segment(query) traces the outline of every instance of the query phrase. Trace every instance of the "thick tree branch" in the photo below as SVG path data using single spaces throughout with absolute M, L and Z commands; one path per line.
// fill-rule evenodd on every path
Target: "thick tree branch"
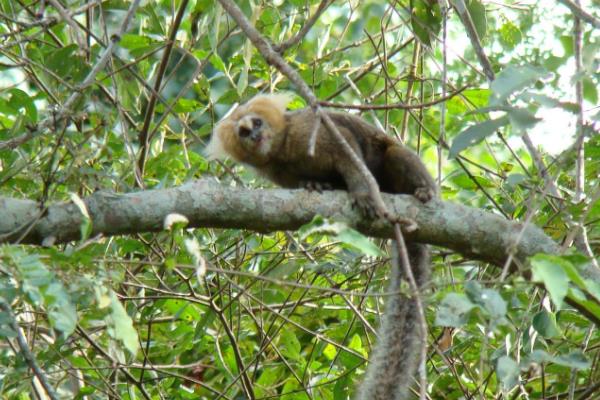
M 173 213 L 185 215 L 190 222 L 189 227 L 203 227 L 245 229 L 261 232 L 281 230 L 295 230 L 309 222 L 317 215 L 343 220 L 365 234 L 376 237 L 394 238 L 393 226 L 387 220 L 367 221 L 351 205 L 350 199 L 346 191 L 327 191 L 323 193 L 282 189 L 255 190 L 222 186 L 211 179 L 203 179 L 175 188 L 143 191 L 125 194 L 97 192 L 83 200 L 93 226 L 92 236 L 109 236 L 162 230 L 165 217 Z M 474 208 L 438 200 L 423 204 L 411 196 L 382 194 L 387 206 L 395 215 L 415 220 L 419 229 L 405 235 L 407 239 L 445 247 L 471 258 L 486 261 L 502 267 L 509 254 L 518 262 L 537 253 L 559 254 L 560 247 L 540 229 L 534 225 L 508 220 L 500 216 Z M 41 211 L 37 202 L 0 196 L 0 208 L 3 212 L 0 222 L 0 243 L 24 243 L 48 245 L 78 240 L 84 217 L 78 207 L 71 202 L 51 205 Z M 600 326 L 600 321 L 582 305 L 568 298 L 570 304 Z
M 176 188 L 144 191 L 125 194 L 98 192 L 84 199 L 93 227 L 93 235 L 109 236 L 162 230 L 165 217 L 173 212 L 184 215 L 190 220 L 190 227 L 205 227 L 245 229 L 262 232 L 281 230 L 295 230 L 318 214 L 346 221 L 365 234 L 377 237 L 393 238 L 393 226 L 385 221 L 370 222 L 363 219 L 359 212 L 352 209 L 348 194 L 343 191 L 327 191 L 323 193 L 279 189 L 255 190 L 222 186 L 211 179 L 203 179 Z M 539 252 L 558 253 L 559 246 L 534 225 L 527 226 L 520 242 L 514 244 L 514 239 L 523 228 L 523 224 L 474 208 L 436 200 L 424 205 L 410 195 L 382 195 L 393 214 L 414 219 L 420 228 L 406 235 L 407 239 L 420 241 L 449 248 L 470 257 L 502 265 L 509 251 L 513 251 L 516 259 L 523 259 Z M 50 205 L 41 218 L 37 202 L 0 196 L 0 207 L 4 214 L 0 221 L 0 243 L 13 242 L 22 237 L 21 242 L 35 244 L 62 243 L 80 239 L 80 226 L 84 218 L 76 205 L 70 202 Z

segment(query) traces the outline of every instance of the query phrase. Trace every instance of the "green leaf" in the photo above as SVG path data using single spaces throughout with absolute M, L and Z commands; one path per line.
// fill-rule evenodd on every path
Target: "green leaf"
M 510 95 L 531 85 L 546 75 L 546 70 L 542 68 L 529 65 L 523 66 L 509 66 L 499 73 L 496 78 L 491 84 L 492 94 L 490 98 L 490 105 L 502 105 Z
M 533 276 L 533 282 L 542 282 L 549 293 L 552 300 L 559 310 L 562 306 L 564 298 L 567 294 L 568 290 L 569 281 L 568 277 L 563 268 L 563 264 L 569 264 L 568 261 L 564 260 L 561 257 L 542 254 L 536 254 L 531 260 Z
M 487 32 L 487 25 L 486 10 L 484 6 L 481 1 L 477 0 L 470 0 L 466 2 L 466 7 L 470 15 L 472 20 L 479 39 L 483 41 L 485 39 Z
M 48 316 L 52 326 L 62 332 L 64 336 L 68 336 L 74 331 L 77 319 L 76 309 L 74 305 L 71 301 L 70 296 L 63 284 L 46 266 L 41 260 L 38 254 L 28 254 L 17 248 L 11 247 L 5 247 L 4 252 L 9 255 L 20 274 L 22 292 L 28 297 L 35 306 L 45 306 L 48 311 Z
M 226 67 L 222 59 L 215 53 L 213 53 L 210 57 L 209 59 L 214 68 L 222 72 L 226 72 Z
M 504 318 L 507 311 L 507 305 L 505 301 L 497 291 L 492 289 L 482 288 L 478 282 L 470 281 L 465 284 L 465 290 L 467 295 L 472 302 L 480 306 L 489 316 L 491 321 L 495 322 Z
M 373 256 L 383 256 L 384 254 L 381 249 L 374 244 L 371 239 L 359 232 L 351 228 L 347 227 L 347 228 L 340 231 L 335 237 L 338 240 L 350 246 L 355 248 L 361 252 L 366 255 Z
M 19 89 L 14 88 L 8 91 L 9 96 L 7 100 L 10 108 L 16 112 L 22 109 L 25 111 L 24 116 L 27 122 L 36 123 L 38 119 L 38 115 L 36 106 L 33 99 L 25 92 Z
M 546 338 L 551 338 L 555 337 L 560 336 L 561 332 L 558 328 L 555 315 L 547 311 L 544 310 L 537 313 L 533 318 L 532 324 L 535 330 L 541 335 Z
M 542 350 L 536 349 L 527 357 L 529 362 L 534 362 L 539 364 L 544 363 L 552 363 L 570 368 L 584 370 L 590 368 L 590 363 L 582 352 L 578 350 L 568 354 L 553 356 Z
M 506 356 L 502 356 L 497 360 L 496 365 L 496 374 L 504 389 L 509 390 L 515 386 L 519 383 L 519 379 L 520 371 L 518 363 L 510 357 Z
M 588 77 L 583 77 L 583 93 L 584 99 L 588 101 L 593 104 L 598 104 L 598 89 L 596 83 L 592 79 Z
M 436 314 L 435 325 L 437 326 L 454 327 L 460 327 L 468 321 L 468 314 L 476 305 L 471 302 L 465 294 L 457 293 L 448 293 L 440 304 Z
M 449 158 L 452 159 L 456 157 L 461 151 L 478 143 L 496 132 L 499 128 L 508 124 L 509 122 L 509 118 L 505 116 L 500 118 L 492 120 L 488 120 L 478 124 L 470 126 L 459 134 L 453 141 L 449 153 Z
M 120 46 L 129 50 L 135 50 L 147 48 L 149 46 L 154 43 L 150 37 L 133 34 L 128 33 L 123 35 L 119 43 Z
M 411 26 L 414 33 L 419 40 L 424 44 L 429 47 L 431 46 L 432 38 L 438 35 L 441 29 L 441 12 L 437 3 L 424 0 L 411 0 L 410 4 L 411 10 Z
M 511 124 L 515 132 L 519 134 L 525 133 L 532 129 L 538 122 L 542 120 L 541 118 L 535 117 L 535 115 L 524 109 L 515 108 L 511 108 L 513 107 L 507 109 L 508 114 L 507 114 Z
M 302 360 L 301 351 L 301 345 L 293 330 L 287 330 L 283 329 L 285 330 L 281 330 L 280 335 L 279 347 L 282 354 L 287 357 L 293 360 L 297 361 Z
M 285 278 L 289 276 L 294 273 L 298 272 L 301 266 L 293 260 L 288 261 L 290 262 L 285 262 L 275 268 L 269 270 L 265 275 L 270 278 L 279 279 Z
M 591 364 L 590 362 L 581 351 L 576 351 L 571 353 L 557 356 L 553 357 L 553 362 L 559 365 L 562 365 L 571 368 L 583 370 L 590 368 Z
M 332 344 L 328 343 L 327 343 L 324 348 L 322 354 L 329 360 L 334 360 L 337 353 L 336 349 Z
M 505 20 L 503 25 L 499 28 L 500 41 L 507 50 L 511 50 L 518 44 L 522 41 L 523 36 L 518 26 L 509 20 Z
M 78 47 L 75 43 L 61 48 L 53 48 L 52 50 L 48 49 L 48 51 L 45 55 L 45 65 L 46 67 L 60 76 L 64 77 L 70 73 L 75 66 L 75 61 L 79 58 L 74 54 Z
M 212 0 L 197 0 L 196 3 L 194 10 L 195 13 L 205 12 L 211 8 L 214 7 L 214 1 Z
M 316 216 L 311 222 L 299 228 L 300 235 L 303 239 L 313 234 L 318 233 L 331 235 L 335 239 L 349 246 L 358 250 L 366 255 L 373 256 L 381 256 L 385 254 L 373 243 L 371 239 L 343 223 L 325 219 L 320 216 Z
M 71 200 L 77 207 L 82 215 L 82 219 L 80 225 L 81 241 L 87 240 L 90 236 L 93 230 L 93 225 L 85 203 L 76 193 L 72 192 L 70 195 Z
M 69 295 L 66 291 L 62 283 L 54 281 L 50 284 L 44 293 L 46 301 L 48 304 L 48 316 L 52 325 L 66 336 L 68 336 L 75 331 L 77 320 L 77 316 L 76 307 L 72 303 Z
M 139 341 L 137 332 L 133 326 L 133 322 L 114 292 L 110 291 L 110 313 L 107 317 L 107 329 L 110 336 L 115 339 L 121 342 L 132 355 L 135 355 L 139 349 Z

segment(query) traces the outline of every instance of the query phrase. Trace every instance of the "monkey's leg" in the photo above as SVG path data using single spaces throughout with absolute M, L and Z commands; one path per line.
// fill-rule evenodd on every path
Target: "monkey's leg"
M 385 190 L 395 193 L 403 193 L 412 194 L 422 202 L 426 202 L 437 196 L 437 191 L 435 182 L 418 156 L 410 150 L 400 145 L 389 146 L 384 155 L 384 174 Z

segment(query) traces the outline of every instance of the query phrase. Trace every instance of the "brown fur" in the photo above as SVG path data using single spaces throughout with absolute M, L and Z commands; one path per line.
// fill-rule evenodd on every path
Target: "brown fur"
M 237 161 L 250 165 L 267 178 L 284 187 L 293 188 L 297 187 L 347 189 L 359 206 L 369 214 L 373 214 L 369 200 L 369 187 L 356 167 L 339 148 L 339 144 L 322 124 L 318 133 L 314 156 L 308 156 L 309 143 L 317 118 L 310 108 L 285 112 L 289 97 L 284 95 L 259 95 L 235 110 L 218 124 L 209 144 L 207 154 L 212 158 L 230 156 Z M 374 349 L 364 381 L 357 391 L 356 400 L 401 400 L 406 397 L 418 362 L 420 348 L 424 339 L 419 333 L 418 321 L 415 300 L 397 296 L 390 299 L 379 333 L 379 345 Z M 425 203 L 437 195 L 435 183 L 418 156 L 395 140 L 357 116 L 345 113 L 328 112 L 341 134 L 372 173 L 383 192 L 412 194 Z M 409 242 L 408 247 L 410 262 L 419 288 L 423 287 L 429 277 L 429 254 L 427 246 Z M 393 271 L 390 286 L 390 291 L 399 291 L 402 276 L 401 271 Z
M 302 187 L 316 183 L 323 183 L 337 189 L 346 189 L 356 197 L 367 194 L 369 189 L 362 176 L 355 166 L 340 149 L 337 142 L 322 124 L 318 134 L 314 157 L 308 155 L 310 137 L 315 125 L 316 117 L 310 107 L 286 113 L 285 105 L 288 98 L 281 95 L 260 95 L 241 106 L 218 124 L 209 144 L 207 154 L 212 158 L 220 158 L 228 155 L 237 161 L 250 165 L 260 173 L 281 186 L 291 188 Z M 415 194 L 421 201 L 427 201 L 436 195 L 435 184 L 419 157 L 400 143 L 358 117 L 347 113 L 328 112 L 330 116 L 346 140 L 373 174 L 383 192 Z M 251 118 L 261 119 L 263 124 L 256 134 L 260 137 L 257 141 L 242 138 L 238 135 L 240 126 L 248 126 Z

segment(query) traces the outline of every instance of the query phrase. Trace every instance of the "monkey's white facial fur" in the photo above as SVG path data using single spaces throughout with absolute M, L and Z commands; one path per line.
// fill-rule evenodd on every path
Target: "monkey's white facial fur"
M 267 156 L 271 150 L 272 144 L 272 132 L 267 122 L 260 117 L 253 113 L 251 113 L 242 117 L 236 124 L 236 131 L 238 135 L 241 146 L 246 149 L 249 153 L 261 156 Z
M 238 107 L 220 121 L 217 125 L 205 152 L 209 159 L 224 158 L 229 156 L 240 162 L 256 166 L 261 166 L 268 162 L 272 154 L 281 142 L 286 128 L 285 113 L 286 107 L 291 99 L 291 95 L 286 93 L 262 95 L 256 96 L 246 103 Z

